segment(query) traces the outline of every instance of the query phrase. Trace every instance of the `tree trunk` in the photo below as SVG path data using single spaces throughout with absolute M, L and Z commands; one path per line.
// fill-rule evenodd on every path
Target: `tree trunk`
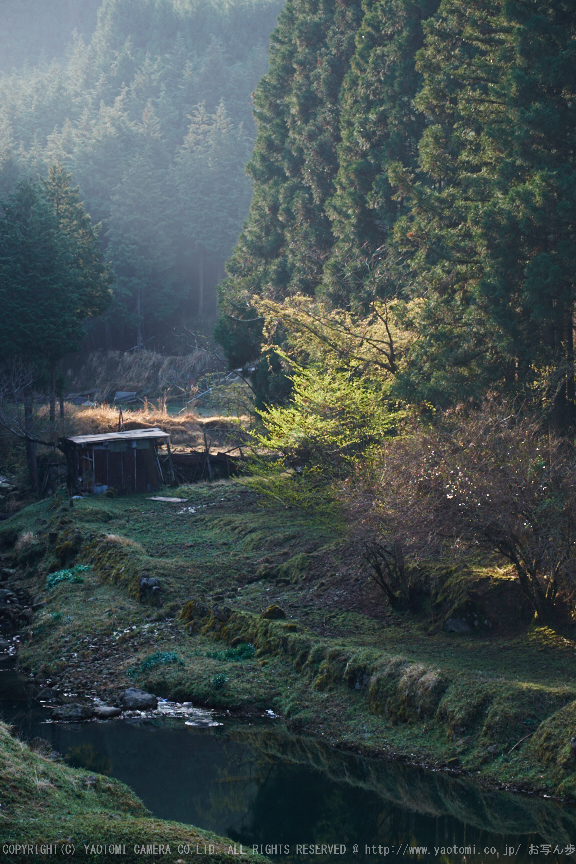
M 567 372 L 566 373 L 566 382 L 567 424 L 568 428 L 573 428 L 576 420 L 576 399 L 574 369 L 574 316 L 573 310 L 571 307 L 566 314 L 565 326 L 566 330 L 565 337 L 565 348 Z
M 198 316 L 199 320 L 203 320 L 204 315 L 204 250 L 202 245 L 198 245 Z
M 538 577 L 528 572 L 522 567 L 515 563 L 515 567 L 519 580 L 520 588 L 532 604 L 537 620 L 542 623 L 550 622 L 554 617 L 554 602 L 552 598 L 547 597 L 545 589 L 539 584 Z
M 143 338 L 142 304 L 142 291 L 139 287 L 137 294 L 137 299 L 136 297 L 137 304 L 136 308 L 137 322 L 137 350 L 142 350 L 144 345 Z
M 33 441 L 26 440 L 26 454 L 30 480 L 33 491 L 37 496 L 39 493 L 39 481 L 36 445 Z M 30 390 L 26 393 L 24 402 L 25 414 L 25 434 L 31 438 L 34 432 L 33 425 L 33 398 Z
M 574 427 L 576 419 L 576 403 L 574 369 L 574 333 L 573 308 L 571 307 L 563 312 L 561 323 L 554 328 L 552 337 L 554 352 L 560 367 L 561 380 L 555 394 L 552 412 L 552 425 L 561 435 Z
M 53 438 L 55 429 L 56 411 L 56 361 L 52 360 L 50 367 L 50 405 L 49 416 L 51 437 Z

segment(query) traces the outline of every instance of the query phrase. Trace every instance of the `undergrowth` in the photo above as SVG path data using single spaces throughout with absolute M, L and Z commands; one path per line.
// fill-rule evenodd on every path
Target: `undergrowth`
M 46 581 L 46 587 L 49 589 L 62 582 L 66 581 L 74 583 L 82 583 L 84 580 L 80 573 L 88 571 L 91 567 L 88 565 L 75 565 L 74 567 L 57 571 L 48 575 Z
M 144 673 L 157 666 L 175 664 L 183 666 L 184 662 L 175 652 L 169 651 L 157 651 L 145 657 L 139 665 L 130 669 L 127 674 L 131 678 L 140 673 Z
M 222 651 L 212 651 L 206 653 L 206 657 L 223 661 L 227 661 L 236 662 L 253 658 L 255 654 L 255 647 L 250 643 L 242 643 L 235 647 L 228 648 Z

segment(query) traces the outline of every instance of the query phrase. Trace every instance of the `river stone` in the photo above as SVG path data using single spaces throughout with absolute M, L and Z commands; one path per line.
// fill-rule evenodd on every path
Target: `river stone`
M 8 589 L 0 589 L 0 605 L 15 604 L 17 603 L 17 597 L 13 592 Z
M 470 625 L 464 620 L 460 618 L 453 617 L 446 620 L 443 625 L 443 629 L 445 632 L 460 633 L 469 633 L 472 629 Z
M 51 719 L 56 720 L 61 720 L 73 722 L 76 722 L 89 719 L 93 716 L 94 712 L 92 708 L 88 706 L 76 704 L 72 704 L 68 705 L 58 706 L 51 711 Z
M 108 719 L 119 716 L 122 712 L 120 708 L 115 707 L 106 705 L 97 705 L 94 709 L 94 713 L 97 718 L 104 719 Z
M 36 698 L 41 701 L 50 701 L 57 697 L 58 693 L 55 689 L 48 687 L 44 687 L 46 688 L 41 689 Z
M 120 695 L 120 701 L 123 708 L 129 710 L 155 710 L 158 704 L 158 700 L 156 696 L 136 688 L 129 688 Z

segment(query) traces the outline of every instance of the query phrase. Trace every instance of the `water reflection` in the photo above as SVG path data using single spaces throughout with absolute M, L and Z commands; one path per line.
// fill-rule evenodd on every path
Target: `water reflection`
M 222 727 L 200 729 L 184 725 L 183 720 L 126 720 L 77 724 L 41 723 L 37 714 L 29 710 L 26 683 L 19 679 L 17 698 L 3 704 L 4 717 L 12 722 L 16 713 L 26 738 L 43 737 L 72 763 L 92 771 L 107 773 L 129 784 L 156 816 L 193 824 L 227 836 L 244 846 L 256 845 L 276 859 L 290 862 L 310 860 L 309 844 L 346 846 L 345 854 L 328 853 L 322 860 L 388 860 L 399 855 L 417 860 L 488 861 L 513 857 L 515 861 L 535 860 L 529 846 L 551 845 L 546 860 L 566 862 L 575 858 L 567 852 L 576 841 L 576 810 L 556 802 L 482 789 L 466 780 L 398 764 L 333 751 L 318 740 L 294 735 L 275 723 L 243 724 L 227 720 Z M 476 850 L 471 855 L 452 851 L 442 856 L 441 848 Z M 3 672 L 0 676 L 0 693 L 9 691 Z

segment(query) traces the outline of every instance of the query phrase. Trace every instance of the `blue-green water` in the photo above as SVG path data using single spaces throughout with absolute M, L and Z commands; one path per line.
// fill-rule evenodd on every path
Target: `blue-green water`
M 576 810 L 557 801 L 483 789 L 465 778 L 333 750 L 320 740 L 296 735 L 276 721 L 239 722 L 227 717 L 219 718 L 223 725 L 211 729 L 186 726 L 182 720 L 124 720 L 75 724 L 47 723 L 32 701 L 24 680 L 9 670 L 0 673 L 0 705 L 4 719 L 18 723 L 24 738 L 43 737 L 72 764 L 113 776 L 129 784 L 156 816 L 192 824 L 224 835 L 245 848 L 255 847 L 279 861 L 389 861 L 484 862 L 500 860 L 574 862 L 571 845 L 576 846 Z

